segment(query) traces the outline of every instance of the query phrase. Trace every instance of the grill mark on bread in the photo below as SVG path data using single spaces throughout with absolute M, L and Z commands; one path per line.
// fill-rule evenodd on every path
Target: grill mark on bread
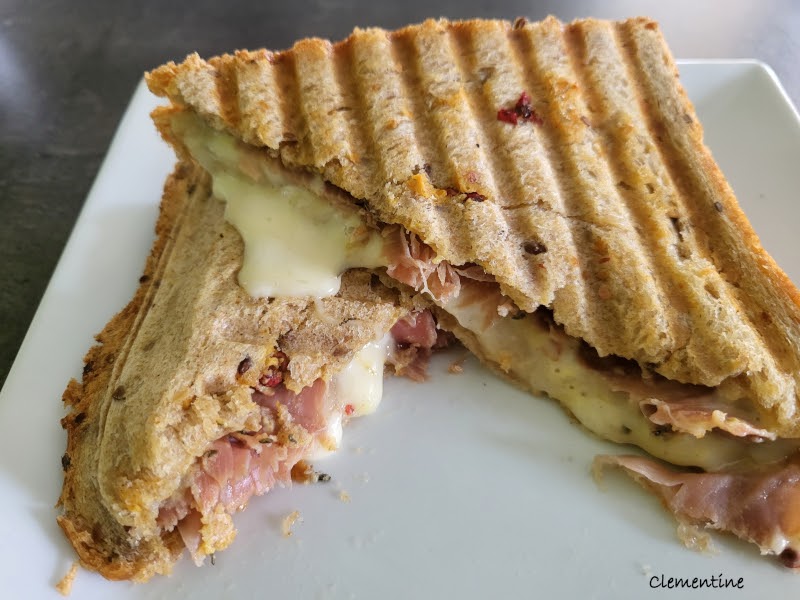
M 563 208 L 558 190 L 552 190 L 547 180 L 536 176 L 540 171 L 549 172 L 551 167 L 542 157 L 543 151 L 540 141 L 540 127 L 531 123 L 521 123 L 517 126 L 508 125 L 496 117 L 498 109 L 515 103 L 520 95 L 526 91 L 519 63 L 514 57 L 509 38 L 513 34 L 500 24 L 493 24 L 492 29 L 484 32 L 491 35 L 470 35 L 472 50 L 470 58 L 472 70 L 478 79 L 472 83 L 481 99 L 473 102 L 473 111 L 478 114 L 489 144 L 487 152 L 490 157 L 494 157 L 493 164 L 497 183 L 503 192 L 496 202 L 504 207 L 518 207 L 528 204 L 537 206 L 545 210 L 563 212 Z M 533 102 L 536 107 L 538 99 L 533 97 Z
M 348 44 L 352 57 L 353 79 L 359 104 L 359 114 L 364 116 L 362 125 L 365 138 L 370 140 L 370 159 L 378 168 L 370 169 L 371 180 L 369 193 L 373 194 L 384 187 L 387 182 L 395 184 L 404 182 L 415 169 L 419 170 L 424 161 L 414 140 L 414 130 L 399 73 L 400 67 L 396 64 L 388 36 L 381 30 L 372 29 L 362 32 L 361 36 L 351 39 Z
M 577 74 L 581 63 L 573 45 L 568 44 L 562 26 L 553 20 L 542 23 L 541 54 L 545 60 L 549 49 L 557 49 L 548 63 L 551 100 L 560 108 L 550 114 L 567 162 L 571 168 L 571 178 L 580 183 L 572 189 L 579 198 L 580 217 L 593 224 L 613 229 L 610 234 L 590 228 L 586 229 L 584 239 L 590 251 L 586 253 L 592 280 L 588 288 L 592 296 L 593 311 L 589 316 L 602 322 L 595 328 L 601 332 L 593 345 L 603 354 L 610 353 L 617 338 L 622 338 L 628 346 L 637 348 L 639 359 L 645 362 L 656 362 L 664 357 L 664 340 L 649 336 L 650 327 L 643 327 L 639 320 L 630 318 L 631 310 L 640 315 L 647 315 L 657 330 L 664 330 L 667 323 L 658 285 L 648 265 L 649 261 L 634 214 L 630 211 L 613 176 L 613 163 L 595 129 L 586 127 L 581 118 L 588 113 L 591 99 Z M 617 323 L 618 331 L 611 334 L 607 325 L 610 321 Z M 632 262 L 629 256 L 634 256 L 638 259 Z
M 569 284 L 562 293 L 581 294 L 586 311 L 580 331 L 571 330 L 570 334 L 582 337 L 591 336 L 594 345 L 601 354 L 610 353 L 615 337 L 625 339 L 625 345 L 639 347 L 640 328 L 628 318 L 630 307 L 638 302 L 641 308 L 660 320 L 659 308 L 649 296 L 653 283 L 649 274 L 634 271 L 623 266 L 629 252 L 639 257 L 641 251 L 631 239 L 633 232 L 628 223 L 628 217 L 604 164 L 595 157 L 596 150 L 588 146 L 594 141 L 585 137 L 594 135 L 579 119 L 587 112 L 572 67 L 560 24 L 554 20 L 549 20 L 525 29 L 524 39 L 532 69 L 534 95 L 546 99 L 548 109 L 543 115 L 546 126 L 541 128 L 544 135 L 550 137 L 551 160 L 560 179 L 566 209 L 577 245 L 575 253 L 579 258 L 583 279 L 581 288 L 576 290 Z M 641 356 L 651 360 L 657 357 L 658 346 L 640 346 Z M 564 315 L 556 304 L 556 320 L 567 323 L 575 317 Z M 608 326 L 610 322 L 617 323 L 616 331 L 610 332 Z M 581 123 L 578 129 L 573 121 Z
M 641 154 L 630 154 L 630 147 L 637 144 L 636 137 L 643 133 L 643 124 L 621 108 L 633 97 L 627 75 L 620 66 L 621 57 L 613 38 L 613 29 L 606 23 L 587 28 L 583 22 L 569 25 L 566 31 L 566 41 L 571 50 L 572 65 L 594 118 L 596 130 L 608 155 L 607 165 L 613 180 L 617 182 L 618 194 L 634 223 L 633 230 L 643 251 L 644 269 L 653 274 L 653 281 L 662 314 L 668 324 L 664 329 L 670 333 L 668 342 L 663 335 L 655 342 L 672 348 L 684 345 L 690 333 L 688 325 L 678 318 L 678 313 L 689 309 L 681 284 L 680 263 L 676 264 L 665 240 L 671 240 L 672 225 L 662 219 L 663 211 L 656 206 L 666 193 L 663 185 L 655 186 L 644 180 L 635 161 L 649 152 L 649 142 L 644 142 Z
M 236 61 L 217 60 L 213 60 L 209 63 L 215 68 L 215 74 L 216 93 L 218 97 L 218 102 L 222 109 L 222 117 L 228 127 L 235 129 L 240 125 L 241 121 L 239 103 L 238 70 Z
M 344 158 L 353 166 L 352 175 L 354 180 L 351 192 L 354 197 L 361 198 L 367 195 L 367 189 L 372 190 L 373 141 L 361 117 L 363 107 L 360 101 L 352 57 L 352 46 L 349 42 L 335 45 L 332 50 L 333 72 L 340 104 L 332 109 L 336 112 L 336 118 L 340 119 L 346 140 L 347 151 Z
M 291 53 L 280 53 L 271 57 L 270 61 L 272 65 L 276 87 L 280 92 L 279 112 L 281 116 L 282 129 L 279 143 L 275 149 L 279 150 L 281 156 L 288 164 L 299 164 L 308 156 L 307 144 L 304 143 L 306 135 L 306 124 L 304 112 L 298 109 L 300 102 L 299 86 L 296 74 L 295 55 Z
M 682 231 L 683 243 L 690 248 L 690 263 L 684 265 L 685 270 L 695 265 L 697 281 L 691 303 L 690 314 L 694 323 L 692 344 L 697 346 L 697 352 L 691 352 L 694 368 L 713 373 L 737 373 L 746 369 L 756 371 L 763 369 L 772 370 L 771 359 L 764 360 L 764 345 L 770 345 L 753 326 L 752 320 L 742 319 L 745 309 L 722 274 L 717 253 L 709 243 L 707 212 L 697 205 L 698 194 L 711 204 L 714 217 L 719 216 L 713 208 L 713 192 L 703 190 L 704 182 L 687 180 L 693 171 L 686 157 L 694 154 L 693 149 L 677 147 L 669 121 L 669 99 L 653 88 L 660 86 L 653 78 L 659 75 L 645 54 L 654 52 L 651 44 L 644 49 L 640 47 L 636 35 L 641 30 L 636 21 L 617 25 L 615 31 L 626 67 L 640 83 L 637 90 L 642 117 L 652 138 L 658 141 L 654 145 L 666 170 L 671 185 L 674 189 L 678 212 L 688 215 L 687 220 L 695 226 Z M 667 72 L 677 74 L 675 67 L 661 49 L 659 56 Z M 657 117 L 647 108 L 657 102 L 654 93 L 659 93 L 660 110 Z M 719 350 L 714 353 L 706 353 L 707 343 L 714 343 Z M 678 128 L 696 127 L 679 117 Z M 681 364 L 690 362 L 679 352 L 676 357 Z M 667 377 L 672 373 L 673 366 L 667 363 L 664 368 Z M 671 98 L 676 105 L 686 102 L 685 98 Z M 724 237 L 728 234 L 719 230 L 716 235 Z M 715 327 L 714 331 L 707 331 L 712 321 Z M 731 264 L 733 272 L 738 270 L 738 264 Z
M 330 43 L 316 39 L 298 41 L 297 47 L 295 75 L 298 87 L 300 106 L 305 118 L 303 136 L 307 141 L 307 147 L 312 157 L 312 165 L 323 170 L 348 158 L 349 149 L 341 112 L 336 110 L 343 105 L 338 83 L 335 78 Z
M 475 123 L 467 101 L 462 78 L 451 44 L 449 29 L 436 22 L 427 22 L 418 29 L 414 38 L 421 77 L 422 91 L 425 95 L 436 137 L 441 140 L 444 152 L 438 159 L 450 163 L 450 180 L 447 185 L 462 193 L 475 192 L 493 199 L 498 196 L 491 172 L 491 168 L 480 148 L 475 146 L 481 142 L 480 132 L 476 130 Z
M 481 67 L 479 63 L 482 47 L 490 46 L 492 55 L 501 54 L 503 58 L 492 62 L 508 66 L 506 76 L 516 80 L 514 88 L 522 91 L 523 86 L 514 70 L 507 39 L 507 27 L 499 23 L 491 23 L 493 37 L 481 36 L 478 41 L 467 27 L 454 27 L 449 29 L 449 39 L 452 55 L 461 79 L 461 95 L 464 99 L 464 110 L 474 124 L 474 151 L 480 162 L 488 165 L 489 171 L 479 177 L 491 202 L 484 203 L 465 202 L 465 216 L 468 220 L 482 223 L 486 237 L 512 243 L 475 244 L 475 255 L 479 263 L 504 265 L 504 270 L 496 270 L 495 275 L 503 278 L 505 270 L 528 274 L 529 284 L 543 290 L 544 303 L 552 299 L 552 291 L 548 292 L 548 273 L 543 261 L 539 261 L 542 268 L 530 269 L 527 256 L 519 252 L 515 245 L 524 245 L 533 230 L 537 235 L 544 234 L 532 223 L 530 211 L 523 219 L 509 218 L 518 215 L 523 211 L 506 212 L 502 209 L 513 201 L 532 202 L 534 208 L 533 213 L 542 212 L 535 204 L 535 195 L 524 193 L 522 184 L 518 175 L 524 170 L 520 164 L 521 157 L 514 157 L 509 154 L 504 138 L 508 129 L 517 130 L 496 119 L 495 102 L 487 91 L 485 86 L 495 73 L 487 73 L 488 66 Z M 532 124 L 526 123 L 519 128 L 528 130 L 529 136 L 535 137 Z M 515 103 L 519 95 L 515 90 L 511 101 Z M 474 187 L 463 191 L 473 192 Z
M 472 110 L 483 127 L 484 141 L 481 145 L 492 163 L 496 183 L 501 191 L 495 201 L 504 211 L 503 218 L 508 228 L 509 240 L 523 248 L 531 245 L 542 246 L 545 237 L 561 257 L 568 253 L 569 243 L 565 254 L 562 239 L 569 239 L 570 233 L 563 216 L 564 211 L 559 189 L 553 189 L 549 175 L 552 171 L 541 145 L 539 127 L 529 123 L 512 126 L 497 119 L 497 108 L 514 103 L 525 88 L 518 62 L 515 58 L 509 39 L 510 32 L 506 24 L 492 23 L 483 36 L 465 31 L 456 39 L 462 39 L 462 52 L 469 64 L 463 69 L 473 75 L 467 88 L 473 95 Z M 529 283 L 542 291 L 541 304 L 551 304 L 555 290 L 564 284 L 565 279 L 559 276 L 558 269 L 547 269 L 547 263 L 554 261 L 545 257 L 536 257 L 534 270 L 529 268 L 530 257 L 513 250 L 513 245 L 506 253 L 505 260 L 521 273 L 529 273 Z
M 271 53 L 262 50 L 254 52 L 240 51 L 236 53 L 237 65 L 237 85 L 240 116 L 240 126 L 243 131 L 245 140 L 256 145 L 266 145 L 272 147 L 279 147 L 282 130 L 281 110 L 274 110 L 273 105 L 279 108 L 282 96 L 277 87 Z
M 571 248 L 569 265 L 575 270 L 569 284 L 555 290 L 552 306 L 555 312 L 559 300 L 572 307 L 572 323 L 569 330 L 572 335 L 592 335 L 594 330 L 593 324 L 587 317 L 588 292 L 586 288 L 587 268 L 588 261 L 584 254 L 584 246 L 577 241 L 581 235 L 579 220 L 571 216 L 574 212 L 567 191 L 571 185 L 568 175 L 563 171 L 563 150 L 553 128 L 549 125 L 550 111 L 550 100 L 535 50 L 536 46 L 533 40 L 533 29 L 539 26 L 537 23 L 525 25 L 510 32 L 509 40 L 515 63 L 521 65 L 524 87 L 533 98 L 540 99 L 544 104 L 541 114 L 545 120 L 545 125 L 538 131 L 537 138 L 544 156 L 541 166 L 549 172 L 548 182 L 552 188 L 551 203 L 558 202 L 559 212 L 565 216 L 564 225 L 568 235 L 567 243 Z M 559 322 L 566 323 L 560 314 L 555 317 Z
M 685 223 L 695 223 L 696 215 L 687 212 L 685 195 L 678 189 L 659 150 L 659 145 L 647 121 L 647 113 L 640 91 L 633 89 L 631 83 L 640 77 L 630 56 L 626 56 L 625 36 L 618 28 L 606 25 L 604 29 L 611 38 L 608 42 L 617 51 L 618 67 L 624 70 L 625 86 L 629 105 L 631 100 L 641 108 L 638 112 L 630 115 L 634 120 L 633 125 L 612 123 L 610 136 L 618 141 L 623 149 L 630 149 L 636 142 L 634 135 L 645 139 L 641 155 L 650 158 L 648 167 L 659 184 L 646 183 L 644 191 L 653 192 L 647 197 L 662 207 L 643 202 L 638 204 L 644 219 L 643 228 L 652 232 L 647 238 L 654 240 L 653 247 L 658 246 L 658 258 L 655 262 L 659 279 L 665 282 L 663 287 L 670 290 L 668 306 L 672 314 L 676 309 L 690 318 L 682 321 L 676 318 L 672 320 L 673 331 L 680 334 L 683 329 L 683 337 L 676 337 L 674 344 L 675 352 L 682 352 L 690 343 L 700 349 L 722 344 L 729 346 L 738 342 L 722 338 L 707 326 L 707 321 L 718 319 L 718 314 L 707 298 L 707 280 L 712 279 L 712 289 L 717 289 L 723 282 L 707 269 L 710 264 L 704 256 L 696 239 L 696 227 L 686 227 Z M 670 252 L 667 244 L 658 245 L 654 242 L 668 239 L 670 229 L 674 230 L 675 252 Z M 625 161 L 632 173 L 636 172 L 635 155 Z M 604 89 L 603 96 L 611 101 L 613 110 L 613 90 Z M 601 66 L 606 72 L 615 65 L 614 61 Z M 705 364 L 706 369 L 720 369 L 719 365 Z M 581 36 L 584 40 L 597 32 L 586 32 Z M 674 215 L 666 222 L 662 215 Z M 739 352 L 734 346 L 728 354 Z M 632 134 L 629 129 L 630 125 L 637 130 Z M 598 77 L 600 87 L 605 78 Z M 625 105 L 627 99 L 623 98 L 619 103 Z
M 412 34 L 406 31 L 402 31 L 390 34 L 392 58 L 399 71 L 400 88 L 405 100 L 413 130 L 413 142 L 420 157 L 421 164 L 414 166 L 419 170 L 427 174 L 433 184 L 440 188 L 448 187 L 453 180 L 449 164 L 439 158 L 446 154 L 446 149 L 435 134 L 435 126 L 426 106 L 424 95 L 419 92 L 421 78 L 420 63 Z
M 470 121 L 476 123 L 474 130 L 476 141 L 472 143 L 476 153 L 489 167 L 483 182 L 484 173 L 478 174 L 486 192 L 481 192 L 471 187 L 468 180 L 465 192 L 477 191 L 486 195 L 498 206 L 504 206 L 511 198 L 519 198 L 520 186 L 514 183 L 515 178 L 509 174 L 514 172 L 504 145 L 498 141 L 497 120 L 492 118 L 491 102 L 479 82 L 481 76 L 476 77 L 480 66 L 476 64 L 478 50 L 468 28 L 449 28 L 449 41 L 454 61 L 461 78 L 461 87 L 464 100 L 465 111 Z

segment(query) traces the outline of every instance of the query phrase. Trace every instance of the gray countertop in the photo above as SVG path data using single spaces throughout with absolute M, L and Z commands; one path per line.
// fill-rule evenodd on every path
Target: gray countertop
M 534 21 L 553 13 L 564 21 L 583 16 L 615 18 L 645 14 L 659 20 L 676 58 L 758 58 L 773 67 L 795 105 L 800 104 L 800 2 L 786 0 L 574 1 L 405 0 L 401 2 L 318 0 L 314 2 L 227 2 L 200 0 L 182 4 L 147 0 L 108 2 L 104 0 L 4 0 L 0 5 L 0 384 L 4 381 L 128 101 L 143 72 L 169 59 L 180 59 L 193 50 L 205 56 L 245 47 L 287 48 L 297 38 L 313 36 L 341 39 L 354 27 L 373 25 L 392 28 L 429 17 L 527 17 Z

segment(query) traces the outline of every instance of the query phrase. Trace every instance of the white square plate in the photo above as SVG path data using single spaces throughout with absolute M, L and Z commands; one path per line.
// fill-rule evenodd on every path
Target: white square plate
M 760 559 L 756 547 L 715 535 L 719 555 L 709 557 L 685 549 L 675 537 L 675 524 L 654 499 L 621 475 L 610 474 L 601 489 L 588 473 L 594 454 L 621 451 L 574 426 L 555 402 L 533 398 L 496 379 L 471 360 L 461 375 L 447 374 L 447 365 L 462 354 L 455 352 L 432 361 L 430 381 L 422 385 L 395 378 L 387 382 L 384 402 L 376 415 L 351 423 L 339 454 L 318 465 L 333 476 L 331 483 L 276 490 L 254 501 L 237 519 L 239 538 L 211 564 L 197 570 L 186 558 L 171 577 L 160 577 L 145 585 L 111 582 L 82 570 L 74 583 L 73 598 L 387 598 L 648 597 L 653 576 L 743 579 L 743 589 L 730 590 L 737 598 L 796 595 L 800 579 L 773 560 Z M 63 411 L 59 398 L 69 378 L 78 376 L 93 336 L 132 295 L 150 245 L 162 184 L 175 159 L 158 137 L 147 115 L 157 102 L 140 83 L 122 122 L 0 396 L 0 583 L 4 598 L 58 598 L 54 586 L 75 558 L 55 522 L 65 436 L 58 423 Z M 796 227 L 800 224 L 800 121 L 770 69 L 753 61 L 718 62 L 681 62 L 683 81 L 705 127 L 708 142 L 765 245 L 796 283 L 800 281 Z M 303 516 L 289 539 L 281 536 L 280 521 L 295 509 Z M 669 598 L 696 598 L 725 592 L 707 590 L 669 590 Z M 343 490 L 352 501 L 339 499 Z

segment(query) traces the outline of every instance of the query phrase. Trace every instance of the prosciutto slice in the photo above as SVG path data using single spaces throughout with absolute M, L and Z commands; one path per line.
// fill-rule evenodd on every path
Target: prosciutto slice
M 424 381 L 427 376 L 427 367 L 433 348 L 443 347 L 447 345 L 447 340 L 436 327 L 436 322 L 430 311 L 411 312 L 398 321 L 390 331 L 395 347 L 389 354 L 389 362 L 394 368 L 396 374 L 404 376 L 416 381 Z
M 307 454 L 316 434 L 323 431 L 329 419 L 335 418 L 333 412 L 325 409 L 326 384 L 319 380 L 296 395 L 282 385 L 276 387 L 272 396 L 253 390 L 253 398 L 268 415 L 275 416 L 279 402 L 288 409 L 293 421 L 312 435 L 294 438 L 295 442 L 280 445 L 274 432 L 262 430 L 257 432 L 236 432 L 214 441 L 198 460 L 186 477 L 184 486 L 159 509 L 158 525 L 168 531 L 177 527 L 186 547 L 199 565 L 204 557 L 199 553 L 200 541 L 201 515 L 212 514 L 219 505 L 230 514 L 241 510 L 254 495 L 261 495 L 279 483 L 285 485 L 291 483 L 291 469 Z
M 742 472 L 735 471 L 724 473 L 686 472 L 670 469 L 652 459 L 629 455 L 611 456 L 597 456 L 594 465 L 596 473 L 606 466 L 617 466 L 659 497 L 680 522 L 730 532 L 743 539 L 757 544 L 763 553 L 776 554 L 787 567 L 800 568 L 800 513 L 797 509 L 800 504 L 800 461 L 797 457 L 783 462 L 751 468 Z
M 459 273 L 446 261 L 435 262 L 436 254 L 431 247 L 424 243 L 414 233 L 406 233 L 400 226 L 387 226 L 381 232 L 384 239 L 384 253 L 388 261 L 387 274 L 395 279 L 412 287 L 417 291 L 426 291 L 435 299 L 445 301 L 457 297 L 461 289 Z
M 626 392 L 632 402 L 636 402 L 644 415 L 655 425 L 668 426 L 674 431 L 687 433 L 700 439 L 715 428 L 737 437 L 742 437 L 754 442 L 777 439 L 776 434 L 756 424 L 759 418 L 753 409 L 726 402 L 714 388 L 672 381 L 658 376 L 643 377 L 639 368 L 627 362 L 623 365 L 616 365 L 606 358 L 593 361 L 592 366 L 604 372 L 604 376 L 613 390 Z
M 252 390 L 252 400 L 261 407 L 263 427 L 258 431 L 242 431 L 232 432 L 214 441 L 198 459 L 184 479 L 184 485 L 160 507 L 157 522 L 163 530 L 170 531 L 177 528 L 187 548 L 198 565 L 204 558 L 201 530 L 204 516 L 212 515 L 220 508 L 231 514 L 245 507 L 252 496 L 264 494 L 278 484 L 287 485 L 291 483 L 291 473 L 294 466 L 311 453 L 316 443 L 325 446 L 325 437 L 332 423 L 342 418 L 346 408 L 322 378 L 295 394 L 283 384 L 283 372 L 279 370 L 271 374 L 262 388 Z M 434 318 L 428 310 L 411 313 L 396 323 L 391 332 L 395 347 L 389 358 L 397 373 L 423 380 L 431 350 L 443 343 Z M 281 364 L 280 369 L 288 369 L 288 359 Z
M 704 437 L 706 433 L 714 429 L 719 429 L 737 437 L 750 437 L 760 440 L 766 439 L 775 440 L 777 435 L 767 430 L 753 426 L 745 415 L 736 415 L 734 407 L 714 399 L 713 395 L 674 400 L 668 400 L 650 397 L 639 402 L 641 410 L 654 424 L 671 426 L 673 430 L 686 432 L 698 438 Z
M 294 422 L 313 434 L 325 428 L 333 406 L 327 406 L 328 401 L 327 386 L 323 380 L 318 379 L 312 385 L 301 390 L 299 394 L 295 394 L 283 385 L 276 387 L 272 396 L 257 391 L 253 393 L 253 400 L 261 406 L 276 412 L 278 404 L 284 405 L 292 416 Z
M 436 323 L 430 311 L 423 311 L 421 312 L 413 312 L 400 319 L 392 328 L 390 332 L 396 344 L 402 347 L 413 345 L 423 348 L 431 348 L 436 344 L 438 335 L 436 327 Z
M 398 281 L 407 285 L 418 291 L 425 291 L 442 306 L 459 297 L 466 291 L 480 291 L 481 297 L 472 299 L 487 305 L 489 317 L 496 313 L 502 316 L 518 311 L 512 302 L 502 294 L 494 277 L 486 272 L 481 266 L 474 264 L 454 266 L 445 260 L 438 260 L 435 251 L 414 234 L 404 231 L 400 226 L 393 225 L 383 228 L 381 233 L 384 238 L 384 255 L 388 261 L 387 274 Z M 475 283 L 490 284 L 475 287 Z

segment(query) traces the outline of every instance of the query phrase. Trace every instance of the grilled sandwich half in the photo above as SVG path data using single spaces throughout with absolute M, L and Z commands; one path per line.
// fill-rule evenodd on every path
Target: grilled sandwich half
M 380 401 L 385 362 L 399 372 L 419 379 L 424 373 L 425 360 L 438 337 L 432 313 L 405 307 L 398 293 L 383 286 L 373 274 L 353 269 L 344 275 L 336 294 L 328 297 L 253 298 L 235 280 L 242 263 L 243 245 L 239 233 L 224 220 L 225 205 L 211 194 L 209 175 L 193 163 L 180 163 L 167 181 L 157 228 L 157 237 L 134 299 L 98 334 L 98 344 L 87 354 L 82 382 L 71 381 L 63 397 L 71 412 L 61 421 L 68 432 L 68 446 L 62 459 L 65 475 L 58 521 L 85 566 L 111 579 L 147 580 L 155 574 L 167 573 L 186 548 L 197 563 L 230 544 L 235 534 L 231 515 L 245 506 L 250 498 L 298 478 L 307 481 L 316 478 L 309 461 L 338 449 L 345 421 L 372 412 Z
M 525 389 L 554 397 L 593 434 L 644 451 L 635 456 L 599 457 L 597 465 L 620 465 L 660 496 L 686 532 L 699 525 L 729 531 L 797 567 L 800 529 L 795 499 L 800 492 L 798 384 L 800 317 L 798 290 L 763 249 L 703 141 L 702 131 L 657 24 L 642 18 L 618 22 L 581 20 L 566 25 L 552 18 L 541 21 L 430 21 L 393 32 L 377 29 L 357 30 L 341 43 L 304 39 L 287 51 L 242 51 L 205 60 L 193 54 L 180 64 L 169 63 L 146 75 L 150 90 L 170 101 L 152 114 L 157 126 L 183 162 L 202 173 L 215 198 L 224 201 L 226 226 L 244 240 L 240 269 L 229 268 L 230 293 L 245 303 L 269 302 L 270 310 L 294 295 L 310 304 L 347 302 L 350 278 L 371 272 L 370 290 L 381 297 L 382 331 L 411 311 L 452 332 L 486 364 Z M 185 455 L 179 474 L 202 457 L 212 435 Z M 110 504 L 104 503 L 133 522 L 139 505 Z M 277 346 L 271 338 L 256 373 L 266 370 Z M 361 336 L 345 360 L 376 334 Z M 312 360 L 315 378 L 326 366 Z

